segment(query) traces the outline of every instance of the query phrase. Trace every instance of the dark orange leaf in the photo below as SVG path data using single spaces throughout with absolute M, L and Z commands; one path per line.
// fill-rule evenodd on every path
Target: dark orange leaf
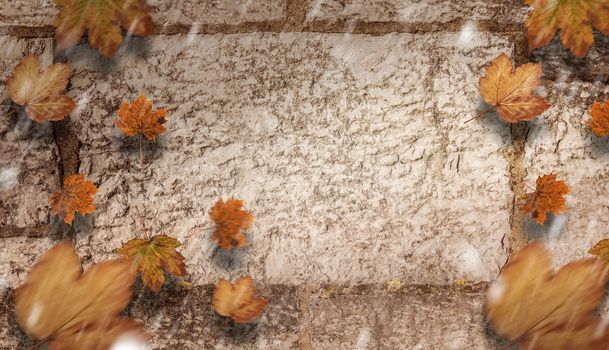
M 588 125 L 597 136 L 602 137 L 609 135 L 609 99 L 603 104 L 595 102 L 589 114 L 593 117 L 588 121 Z
M 237 247 L 241 247 L 245 245 L 247 241 L 244 235 L 239 231 L 249 228 L 253 222 L 253 216 L 242 208 L 244 204 L 242 200 L 229 199 L 226 203 L 220 197 L 209 213 L 216 226 L 212 238 L 221 247 L 226 250 L 230 250 L 233 246 L 234 241 Z
M 609 263 L 609 239 L 604 239 L 594 244 L 596 245 L 589 250 L 589 254 L 595 255 L 596 256 Z
M 53 0 L 61 9 L 54 22 L 54 26 L 56 29 L 55 38 L 57 42 L 57 49 L 61 50 L 77 45 L 87 28 L 90 45 L 99 50 L 104 56 L 111 58 L 121 45 L 123 39 L 121 27 L 125 29 L 130 34 L 141 36 L 153 34 L 153 25 L 148 6 L 144 0 Z
M 93 203 L 93 195 L 98 191 L 93 182 L 86 180 L 84 174 L 76 174 L 65 178 L 63 188 L 61 191 L 54 193 L 50 196 L 51 206 L 51 214 L 56 215 L 60 213 L 64 213 L 64 222 L 68 224 L 72 224 L 76 211 L 83 215 L 94 212 L 96 209 Z
M 152 141 L 167 129 L 163 124 L 166 122 L 166 109 L 159 109 L 153 112 L 151 101 L 144 96 L 139 96 L 132 104 L 125 101 L 121 104 L 118 114 L 121 118 L 114 123 L 128 136 L 133 136 L 140 133 L 149 140 Z
M 70 74 L 69 69 L 67 64 L 53 64 L 49 66 L 41 73 L 39 60 L 31 54 L 22 60 L 15 68 L 12 75 L 8 80 L 8 90 L 10 98 L 17 104 L 25 107 L 25 111 L 28 116 L 35 121 L 41 123 L 47 121 L 55 121 L 64 119 L 64 117 L 73 111 L 76 106 L 75 102 L 68 96 L 63 95 L 69 79 Z
M 527 213 L 532 213 L 533 218 L 541 225 L 545 222 L 547 212 L 550 212 L 555 215 L 566 210 L 566 199 L 563 197 L 571 191 L 565 182 L 556 180 L 557 176 L 556 173 L 539 177 L 536 181 L 536 188 L 535 192 L 527 194 L 523 198 L 525 202 L 522 209 Z
M 238 323 L 247 323 L 261 315 L 267 305 L 267 300 L 255 297 L 255 290 L 253 280 L 249 275 L 241 278 L 233 285 L 226 280 L 221 278 L 216 286 L 213 298 L 213 307 L 216 312 L 222 316 L 229 317 Z
M 533 94 L 535 89 L 539 86 L 541 75 L 541 65 L 531 63 L 522 65 L 513 71 L 512 62 L 504 53 L 493 60 L 486 70 L 486 75 L 480 79 L 479 86 L 481 95 L 487 104 L 495 106 L 500 117 L 504 120 L 510 123 L 515 123 L 521 121 L 528 121 L 532 120 L 550 107 L 550 104 L 542 97 Z
M 525 23 L 528 30 L 529 49 L 533 50 L 548 44 L 560 28 L 561 41 L 565 47 L 569 48 L 574 55 L 581 58 L 585 57 L 594 43 L 593 26 L 605 35 L 609 35 L 609 0 L 526 0 L 534 9 L 529 15 Z
M 157 235 L 148 240 L 140 239 L 133 239 L 124 244 L 117 252 L 125 257 L 132 258 L 138 270 L 141 274 L 143 283 L 153 291 L 158 292 L 165 281 L 164 271 L 176 276 L 184 276 L 186 273 L 184 258 L 180 253 L 176 251 L 176 247 L 182 246 L 180 242 L 174 238 L 164 235 Z

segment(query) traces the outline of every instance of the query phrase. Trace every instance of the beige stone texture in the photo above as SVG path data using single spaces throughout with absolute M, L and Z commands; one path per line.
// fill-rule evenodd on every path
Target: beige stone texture
M 10 99 L 6 88 L 0 90 L 0 98 L 3 102 L 0 113 L 0 237 L 23 235 L 38 235 L 45 231 L 49 216 L 49 206 L 48 195 L 59 188 L 59 157 L 50 123 L 37 123 L 28 118 L 20 107 L 13 103 Z M 5 87 L 14 68 L 26 54 L 36 54 L 45 66 L 52 62 L 52 53 L 49 39 L 24 40 L 8 36 L 0 36 L 0 74 L 0 84 Z

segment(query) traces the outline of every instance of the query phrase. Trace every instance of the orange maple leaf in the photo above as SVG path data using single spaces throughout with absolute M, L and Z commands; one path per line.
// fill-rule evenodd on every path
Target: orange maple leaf
M 86 350 L 115 348 L 116 341 L 124 336 L 139 341 L 146 341 L 149 337 L 139 324 L 120 314 L 130 301 L 136 275 L 130 260 L 111 260 L 96 264 L 83 273 L 80 260 L 73 247 L 68 242 L 62 242 L 45 252 L 31 269 L 23 285 L 15 290 L 15 310 L 18 322 L 28 334 L 44 343 L 49 342 L 49 349 L 77 349 Z
M 557 176 L 556 173 L 539 177 L 536 181 L 536 188 L 535 192 L 527 194 L 522 198 L 526 201 L 525 202 L 522 208 L 527 213 L 532 213 L 533 218 L 541 225 L 545 222 L 547 212 L 550 212 L 555 215 L 566 210 L 566 199 L 563 197 L 571 191 L 565 182 L 556 180 Z
M 51 214 L 56 215 L 60 213 L 64 213 L 64 222 L 68 224 L 72 224 L 76 211 L 83 215 L 94 212 L 96 209 L 93 203 L 93 195 L 98 191 L 93 182 L 86 180 L 84 174 L 75 174 L 69 176 L 64 180 L 63 189 L 50 195 L 51 207 Z
M 605 35 L 609 35 L 609 0 L 526 0 L 534 9 L 529 15 L 525 23 L 528 30 L 529 49 L 531 50 L 547 45 L 555 35 L 560 28 L 560 39 L 564 46 L 570 49 L 575 56 L 582 58 L 586 56 L 594 43 L 593 26 Z
M 125 29 L 128 33 L 133 35 L 144 36 L 153 34 L 153 25 L 148 6 L 144 0 L 54 0 L 55 4 L 61 7 L 60 11 L 54 22 L 54 26 L 56 29 L 55 38 L 57 42 L 57 49 L 61 50 L 77 45 L 87 28 L 90 45 L 99 50 L 104 56 L 111 58 L 119 48 L 123 40 L 121 27 Z
M 212 240 L 219 244 L 224 250 L 230 250 L 233 246 L 234 241 L 237 247 L 241 247 L 247 244 L 246 238 L 239 230 L 249 228 L 253 221 L 253 216 L 242 208 L 244 203 L 242 200 L 229 199 L 226 203 L 220 198 L 212 208 L 210 212 L 210 216 L 216 225 L 215 230 L 212 236 Z
M 590 112 L 592 118 L 588 121 L 588 125 L 597 136 L 602 137 L 609 135 L 609 99 L 603 104 L 596 102 L 594 103 Z
M 41 73 L 39 60 L 34 55 L 28 55 L 15 68 L 12 75 L 8 80 L 8 90 L 10 98 L 17 104 L 25 107 L 25 111 L 28 116 L 35 121 L 41 123 L 47 121 L 55 121 L 64 119 L 64 117 L 74 110 L 76 104 L 70 97 L 63 95 L 69 80 L 70 72 L 67 64 L 51 64 Z
M 163 124 L 166 122 L 166 109 L 158 109 L 152 112 L 152 103 L 144 96 L 140 96 L 132 103 L 123 101 L 117 114 L 122 118 L 115 121 L 115 125 L 120 128 L 128 136 L 133 136 L 139 133 L 143 134 L 146 139 L 152 141 L 167 129 Z
M 213 307 L 217 313 L 225 317 L 229 317 L 238 323 L 247 323 L 261 315 L 268 303 L 265 299 L 255 297 L 255 290 L 253 280 L 249 275 L 241 278 L 233 285 L 222 277 L 217 284 L 215 290 L 212 303 Z
M 176 276 L 184 276 L 186 272 L 184 257 L 174 249 L 182 245 L 179 241 L 166 235 L 157 235 L 148 240 L 136 238 L 129 241 L 116 251 L 125 257 L 133 258 L 134 263 L 141 274 L 142 280 L 151 290 L 158 292 L 165 281 L 164 271 Z
M 585 259 L 572 262 L 562 267 L 558 272 L 554 272 L 551 257 L 541 243 L 535 242 L 524 247 L 513 256 L 502 270 L 498 278 L 488 290 L 486 308 L 486 312 L 491 323 L 501 335 L 510 339 L 513 343 L 522 343 L 520 349 L 553 350 L 580 350 L 608 349 L 609 337 L 605 323 L 593 312 L 605 296 L 604 289 L 607 279 L 607 265 L 597 259 Z
M 542 96 L 533 95 L 534 90 L 539 86 L 541 75 L 541 65 L 530 63 L 520 66 L 514 71 L 510 59 L 503 53 L 495 58 L 486 69 L 486 75 L 480 79 L 479 85 L 481 95 L 486 103 L 496 107 L 497 111 L 502 119 L 510 123 L 515 123 L 521 121 L 528 121 L 532 120 L 551 106 Z

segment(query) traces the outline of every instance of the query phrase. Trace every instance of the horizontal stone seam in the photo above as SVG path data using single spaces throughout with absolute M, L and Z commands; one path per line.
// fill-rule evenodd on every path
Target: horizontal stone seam
M 458 32 L 467 23 L 475 27 L 478 32 L 493 32 L 499 34 L 525 30 L 522 24 L 509 22 L 503 23 L 488 20 L 476 21 L 457 20 L 449 22 L 401 22 L 397 21 L 379 22 L 349 21 L 315 21 L 295 22 L 287 20 L 281 21 L 250 22 L 243 22 L 239 24 L 203 24 L 198 26 L 196 31 L 192 31 L 192 25 L 176 24 L 161 26 L 155 26 L 155 35 L 210 34 L 240 34 L 261 32 L 282 33 L 343 33 L 381 35 L 393 33 L 403 33 L 422 34 L 440 32 Z M 6 25 L 0 27 L 0 35 L 8 35 L 20 38 L 44 38 L 53 37 L 55 29 L 51 26 L 32 26 Z

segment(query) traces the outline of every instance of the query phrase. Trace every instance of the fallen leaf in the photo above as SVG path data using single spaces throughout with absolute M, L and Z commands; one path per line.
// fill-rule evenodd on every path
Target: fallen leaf
M 149 13 L 150 9 L 144 0 L 54 0 L 55 4 L 60 7 L 60 11 L 54 22 L 54 26 L 56 30 L 55 36 L 58 51 L 77 45 L 87 28 L 90 45 L 97 49 L 107 58 L 111 58 L 119 48 L 123 40 L 121 27 L 125 29 L 129 35 L 145 36 L 153 34 L 153 26 L 152 19 Z
M 42 73 L 39 60 L 34 55 L 28 55 L 16 66 L 7 84 L 10 98 L 17 104 L 24 107 L 27 115 L 33 120 L 40 123 L 48 121 L 54 121 L 61 120 L 75 109 L 76 104 L 70 97 L 63 95 L 67 86 L 70 74 L 69 69 L 67 64 L 51 64 Z
M 128 136 L 134 136 L 140 132 L 148 140 L 152 141 L 167 129 L 163 124 L 166 122 L 166 109 L 158 109 L 152 112 L 152 103 L 144 96 L 140 96 L 132 103 L 125 101 L 121 104 L 118 114 L 122 119 L 116 120 L 115 125 L 120 128 Z
M 64 213 L 64 222 L 68 224 L 72 224 L 76 211 L 83 215 L 94 212 L 96 209 L 93 203 L 93 195 L 98 191 L 93 182 L 86 180 L 84 174 L 75 174 L 66 177 L 61 191 L 54 193 L 50 195 L 51 207 L 51 214 L 56 215 L 60 213 Z
M 210 215 L 215 224 L 215 230 L 212 236 L 212 240 L 219 244 L 224 250 L 230 250 L 233 246 L 234 241 L 237 247 L 241 247 L 247 244 L 246 237 L 239 231 L 249 228 L 253 222 L 253 216 L 242 208 L 244 203 L 242 200 L 228 199 L 225 204 L 221 197 L 212 208 L 210 212 Z
M 253 280 L 249 275 L 241 278 L 233 285 L 225 279 L 220 279 L 216 286 L 213 298 L 213 308 L 219 314 L 225 317 L 229 317 L 238 323 L 247 323 L 261 315 L 267 305 L 267 300 L 255 297 L 255 290 Z
M 490 288 L 487 294 L 486 312 L 491 323 L 501 335 L 515 342 L 522 342 L 522 349 L 550 349 L 555 350 L 566 349 L 608 349 L 609 335 L 599 318 L 592 314 L 604 297 L 604 288 L 607 278 L 607 265 L 596 259 L 586 259 L 573 262 L 561 268 L 556 274 L 553 270 L 551 258 L 541 243 L 534 242 L 525 247 L 515 254 L 501 271 L 500 275 Z
M 157 235 L 148 240 L 136 238 L 129 241 L 116 251 L 126 258 L 133 258 L 134 263 L 141 274 L 143 283 L 153 291 L 158 292 L 165 281 L 165 271 L 175 276 L 184 276 L 186 273 L 184 258 L 180 253 L 176 251 L 176 247 L 182 246 L 180 242 L 174 238 L 164 235 Z
M 135 277 L 131 262 L 127 260 L 114 260 L 98 263 L 82 273 L 80 260 L 73 247 L 68 242 L 62 242 L 44 253 L 32 268 L 27 276 L 24 284 L 15 291 L 15 309 L 18 322 L 27 333 L 38 340 L 50 342 L 49 349 L 77 349 L 82 350 L 109 349 L 118 338 L 127 335 L 146 341 L 148 337 L 140 324 L 119 315 L 130 301 Z
M 590 112 L 592 118 L 588 121 L 588 125 L 597 136 L 602 137 L 609 135 L 609 99 L 603 104 L 596 102 L 594 103 Z
M 533 95 L 534 90 L 538 88 L 541 76 L 541 65 L 530 63 L 519 66 L 516 70 L 513 70 L 512 61 L 503 53 L 495 58 L 486 69 L 486 75 L 480 79 L 479 85 L 481 95 L 486 103 L 496 107 L 496 109 L 502 119 L 510 123 L 515 123 L 521 121 L 528 121 L 532 120 L 550 107 L 550 104 L 541 96 Z
M 557 175 L 555 174 L 540 176 L 536 181 L 536 188 L 535 192 L 527 194 L 523 197 L 525 202 L 522 208 L 527 213 L 532 213 L 532 217 L 542 226 L 545 221 L 547 212 L 550 212 L 554 215 L 566 211 L 566 200 L 564 196 L 571 192 L 565 181 L 556 181 Z
M 532 50 L 549 44 L 559 29 L 561 41 L 565 47 L 570 49 L 575 56 L 582 58 L 586 56 L 594 43 L 593 26 L 605 35 L 609 35 L 609 0 L 526 0 L 534 9 L 529 15 L 525 23 L 528 30 L 529 49 Z
M 594 255 L 609 263 L 609 239 L 603 239 L 595 244 L 589 251 L 589 255 L 590 254 Z

